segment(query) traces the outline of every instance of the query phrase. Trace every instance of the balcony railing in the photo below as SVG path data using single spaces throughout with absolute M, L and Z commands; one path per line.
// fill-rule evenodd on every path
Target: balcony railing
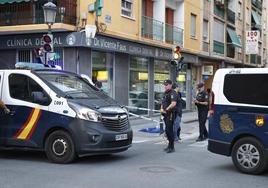
M 12 3 L 8 3 L 1 5 L 0 6 L 0 26 L 7 26 L 22 25 L 39 24 L 43 24 L 44 22 L 44 15 L 42 6 L 46 3 L 47 3 L 47 0 L 40 0 L 38 1 L 31 2 Z M 77 7 L 76 1 L 70 0 L 57 0 L 56 2 L 54 1 L 57 6 L 56 23 L 63 23 L 72 25 L 76 25 L 76 5 Z
M 235 12 L 231 11 L 233 10 L 228 9 L 227 12 L 227 19 L 230 23 L 235 24 Z
M 234 48 L 233 44 L 227 44 L 227 57 L 234 58 L 235 58 L 235 46 Z
M 165 26 L 165 32 L 166 42 L 169 43 L 173 44 L 177 44 L 181 46 L 183 46 L 183 29 L 167 24 Z
M 142 16 L 142 26 L 141 31 L 142 37 L 148 38 L 159 41 L 164 41 L 164 28 L 165 30 L 165 40 L 167 43 L 176 44 L 182 46 L 183 46 L 183 29 L 170 25 L 154 19 L 150 17 Z
M 262 10 L 262 2 L 263 4 L 262 0 L 252 0 L 252 4 L 257 8 L 261 10 Z
M 259 55 L 250 55 L 250 63 L 252 64 L 256 64 L 261 65 L 261 56 Z
M 205 52 L 209 52 L 209 42 L 203 41 L 203 51 Z
M 213 43 L 213 51 L 217 53 L 224 54 L 224 43 L 219 42 L 214 40 Z
M 164 34 L 164 23 L 149 17 L 143 16 L 142 17 L 142 24 L 141 33 L 143 37 L 152 39 L 160 41 L 163 41 L 164 37 L 163 32 Z

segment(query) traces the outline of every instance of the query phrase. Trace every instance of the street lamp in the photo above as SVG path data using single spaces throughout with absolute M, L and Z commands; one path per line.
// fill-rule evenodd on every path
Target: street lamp
M 44 14 L 44 21 L 48 26 L 48 33 L 51 33 L 51 27 L 55 22 L 56 13 L 57 9 L 57 6 L 51 2 L 47 2 L 49 3 L 44 4 L 43 8 Z
M 55 22 L 56 13 L 57 9 L 57 6 L 51 2 L 47 2 L 47 3 L 43 5 L 44 17 L 44 21 L 48 26 L 48 34 L 47 34 L 43 36 L 44 43 L 45 61 L 46 66 L 48 63 L 48 53 L 51 53 L 53 50 L 53 37 L 51 29 L 51 27 Z

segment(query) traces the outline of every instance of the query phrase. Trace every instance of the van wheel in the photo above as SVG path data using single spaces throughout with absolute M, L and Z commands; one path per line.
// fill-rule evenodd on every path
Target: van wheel
M 266 168 L 267 164 L 267 157 L 265 153 L 265 149 L 261 143 L 256 139 L 252 137 L 244 137 L 246 138 L 239 139 L 234 145 L 232 151 L 232 158 L 233 162 L 237 169 L 244 173 L 251 174 L 259 174 L 263 172 Z
M 51 162 L 55 163 L 59 163 L 64 164 L 72 162 L 76 157 L 76 155 L 74 143 L 71 137 L 67 132 L 60 130 L 59 130 L 51 133 L 47 138 L 45 144 L 45 151 L 48 158 Z

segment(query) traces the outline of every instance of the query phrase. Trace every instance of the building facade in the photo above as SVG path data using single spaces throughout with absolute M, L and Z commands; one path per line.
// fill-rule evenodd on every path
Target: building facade
M 266 1 L 256 0 L 249 1 L 235 0 L 159 0 L 103 0 L 103 6 L 98 12 L 99 16 L 93 11 L 95 0 L 53 0 L 52 2 L 57 5 L 57 12 L 56 21 L 52 26 L 54 53 L 49 54 L 49 63 L 60 65 L 65 70 L 87 75 L 94 80 L 102 81 L 102 90 L 122 104 L 131 106 L 159 110 L 163 90 L 162 81 L 171 78 L 173 72 L 170 63 L 172 56 L 172 49 L 176 46 L 182 47 L 182 54 L 184 58 L 183 65 L 176 80 L 180 85 L 183 98 L 186 102 L 184 108 L 189 110 L 193 108 L 191 100 L 195 94 L 195 85 L 201 81 L 205 82 L 206 88 L 210 88 L 214 73 L 218 68 L 225 67 L 263 66 L 267 58 L 265 25 L 267 21 L 266 14 Z M 44 23 L 43 11 L 42 7 L 48 0 L 1 0 L 0 5 L 0 68 L 13 68 L 16 62 L 36 62 L 36 49 L 41 48 L 44 42 L 42 38 L 43 34 L 47 33 L 48 26 Z M 245 45 L 244 40 L 246 31 L 256 29 L 260 31 L 261 39 L 259 43 L 259 55 L 246 55 L 244 50 Z M 91 39 L 86 37 L 86 25 L 97 25 L 97 35 Z M 154 113 L 133 109 L 132 113 L 152 115 Z
M 211 87 L 211 85 L 215 71 L 219 68 L 232 67 L 265 67 L 267 60 L 267 36 L 266 32 L 267 22 L 267 1 L 265 0 L 205 0 L 203 4 L 203 23 L 202 46 L 202 52 L 199 58 L 199 61 L 201 65 L 200 73 L 201 77 L 204 81 L 207 88 Z M 259 35 L 257 47 L 259 51 L 254 54 L 249 54 L 246 50 L 247 44 L 246 42 L 249 31 L 257 31 Z

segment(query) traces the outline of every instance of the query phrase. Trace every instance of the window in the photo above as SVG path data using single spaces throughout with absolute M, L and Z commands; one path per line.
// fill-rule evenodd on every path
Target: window
M 258 43 L 258 55 L 262 56 L 260 55 L 262 55 L 261 50 L 262 50 L 262 46 L 261 43 Z
M 203 20 L 203 41 L 206 41 L 207 42 L 209 38 L 209 33 L 208 35 L 209 31 L 208 33 L 209 28 L 208 21 L 207 20 Z
M 249 9 L 247 6 L 246 11 L 246 23 L 250 24 L 251 20 L 251 14 Z
M 32 55 L 32 51 L 30 50 L 18 50 L 18 54 L 17 59 L 18 57 L 18 62 L 32 62 L 32 58 L 33 60 Z
M 191 33 L 191 38 L 196 38 L 196 15 L 192 14 L 191 15 L 191 23 L 190 28 L 191 26 L 190 31 L 191 31 L 190 35 Z
M 149 61 L 147 58 L 137 57 L 131 57 L 130 62 L 130 69 L 129 76 L 130 74 L 129 81 L 129 106 L 131 106 L 141 108 L 148 108 L 148 84 L 149 86 L 148 77 L 148 73 Z M 139 114 L 147 114 L 147 111 L 141 110 L 131 110 L 132 113 Z
M 213 40 L 223 43 L 224 43 L 224 33 L 225 35 L 224 28 L 224 23 L 216 19 L 214 21 L 214 25 L 213 29 L 214 27 L 213 36 Z
M 37 55 L 37 49 L 39 49 L 40 48 L 36 48 L 34 49 L 30 49 L 18 50 L 17 53 L 17 62 L 32 62 L 37 63 L 38 61 L 39 60 L 36 58 L 40 58 L 40 61 L 43 63 L 45 63 L 45 56 L 43 51 L 41 55 Z M 59 65 L 62 69 L 63 67 L 63 49 L 61 48 L 54 48 L 54 53 L 49 53 L 48 56 L 48 64 L 53 65 Z
M 11 74 L 9 77 L 9 89 L 10 95 L 12 98 L 30 102 L 33 102 L 32 96 L 32 92 L 41 92 L 45 95 L 44 96 L 46 95 L 42 88 L 32 79 L 29 77 L 25 75 L 19 74 Z
M 121 14 L 128 17 L 132 17 L 133 16 L 132 12 L 133 6 L 133 1 L 131 0 L 122 0 L 121 3 Z
M 267 91 L 268 85 L 268 75 L 266 74 L 227 74 L 225 77 L 224 87 L 224 91 L 223 91 L 225 96 L 230 102 L 237 103 L 242 103 L 256 105 L 268 105 L 268 89 Z M 243 83 L 247 83 L 248 84 L 243 84 Z
M 164 89 L 163 84 L 164 80 L 169 79 L 170 79 L 170 66 L 168 61 L 156 60 L 154 60 L 154 109 L 156 110 L 160 110 L 162 98 L 164 93 L 163 94 Z
M 241 12 L 242 10 L 242 3 L 240 2 L 238 2 L 238 19 L 241 20 L 242 18 Z
M 113 57 L 114 57 L 112 53 L 108 53 L 102 52 L 93 51 L 92 54 L 92 80 L 94 84 L 99 83 L 99 88 L 100 88 L 107 94 L 112 97 L 113 95 Z

